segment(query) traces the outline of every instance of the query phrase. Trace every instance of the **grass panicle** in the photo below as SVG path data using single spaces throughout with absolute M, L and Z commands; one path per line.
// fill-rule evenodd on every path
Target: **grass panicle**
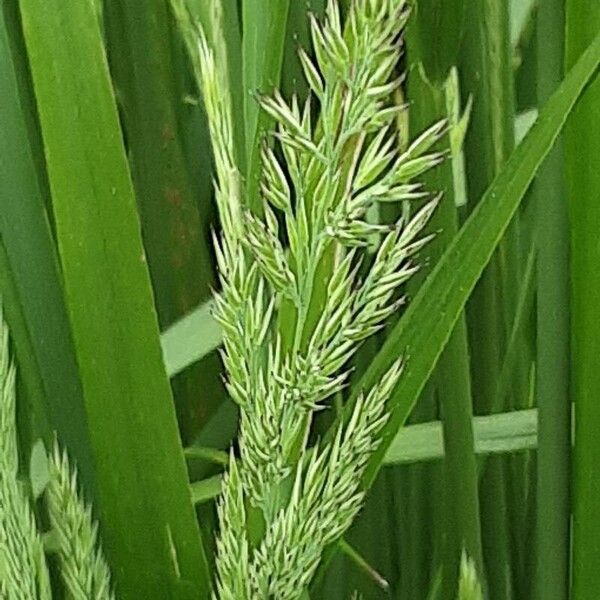
M 0 597 L 12 600 L 46 600 L 51 598 L 49 576 L 45 562 L 42 539 L 36 528 L 34 515 L 28 500 L 26 488 L 18 478 L 19 467 L 16 422 L 16 395 L 15 384 L 16 370 L 9 353 L 9 336 L 8 329 L 0 313 Z
M 279 93 L 258 97 L 261 107 L 276 122 L 275 136 L 284 159 L 266 145 L 263 149 L 262 218 L 245 208 L 244 187 L 233 160 L 231 103 L 227 93 L 223 93 L 218 68 L 200 27 L 191 22 L 181 2 L 175 3 L 204 97 L 214 150 L 216 175 L 215 192 L 223 232 L 215 241 L 221 288 L 215 299 L 214 317 L 223 328 L 223 354 L 229 393 L 240 407 L 239 459 L 230 466 L 219 505 L 220 534 L 217 554 L 218 590 L 223 598 L 272 597 L 298 599 L 311 581 L 325 547 L 343 535 L 362 505 L 360 482 L 369 458 L 377 445 L 377 435 L 388 418 L 384 406 L 402 371 L 399 361 L 356 404 L 349 421 L 340 425 L 332 441 L 308 448 L 308 435 L 313 414 L 324 407 L 326 400 L 342 390 L 347 379 L 346 365 L 364 339 L 377 332 L 402 301 L 395 292 L 417 270 L 411 258 L 431 238 L 419 236 L 438 202 L 432 198 L 410 219 L 404 217 L 392 225 L 368 222 L 365 215 L 375 203 L 408 201 L 426 196 L 414 179 L 438 164 L 444 156 L 430 149 L 445 131 L 445 124 L 435 124 L 420 135 L 403 153 L 394 149 L 391 121 L 400 109 L 388 100 L 400 82 L 392 74 L 398 59 L 398 36 L 408 15 L 403 2 L 355 1 L 343 31 L 337 2 L 329 2 L 323 22 L 312 19 L 311 30 L 316 62 L 302 51 L 300 56 L 312 94 L 302 108 L 295 97 L 288 104 Z M 358 275 L 362 249 L 374 232 L 384 235 L 370 272 L 361 280 Z M 321 285 L 326 289 L 325 302 L 316 318 L 312 312 L 315 290 Z M 320 268 L 329 255 L 336 267 L 324 282 Z M 288 328 L 276 327 L 284 310 L 288 310 Z M 319 119 L 313 119 L 313 102 L 320 103 Z M 280 223 L 285 224 L 285 238 L 281 238 Z M 281 239 L 289 240 L 289 250 L 284 249 Z
M 99 600 L 114 600 L 110 587 L 110 577 L 107 564 L 98 546 L 98 536 L 97 527 L 92 521 L 91 507 L 85 506 L 79 494 L 76 475 L 70 466 L 66 453 L 55 444 L 49 463 L 49 480 L 46 490 L 46 498 L 51 526 L 58 542 L 58 552 L 62 577 L 69 594 L 75 600 L 85 600 L 92 598 Z
M 19 477 L 18 445 L 15 412 L 16 396 L 15 383 L 16 369 L 10 357 L 8 328 L 0 316 L 0 596 L 7 600 L 49 600 L 53 597 L 42 535 L 38 528 L 28 487 Z M 96 524 L 92 522 L 91 509 L 85 506 L 78 492 L 75 474 L 69 465 L 66 454 L 56 446 L 49 462 L 49 477 L 46 484 L 46 501 L 51 526 L 50 537 L 58 540 L 59 570 L 69 598 L 76 600 L 113 600 L 108 569 L 99 546 Z

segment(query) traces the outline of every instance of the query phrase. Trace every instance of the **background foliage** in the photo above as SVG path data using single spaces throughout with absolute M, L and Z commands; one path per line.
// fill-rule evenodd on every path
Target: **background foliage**
M 346 539 L 330 551 L 310 593 L 311 597 L 348 598 L 357 589 L 367 598 L 456 598 L 463 549 L 490 599 L 595 599 L 600 585 L 600 533 L 595 509 L 600 493 L 598 429 L 598 244 L 600 184 L 597 154 L 600 81 L 594 80 L 600 56 L 600 9 L 594 0 L 414 0 L 402 58 L 406 79 L 395 101 L 410 105 L 396 124 L 398 148 L 440 117 L 449 120 L 449 134 L 439 145 L 450 157 L 427 181 L 428 189 L 445 191 L 429 230 L 439 234 L 419 257 L 424 266 L 409 291 L 409 302 L 378 337 L 361 348 L 344 401 L 321 416 L 315 430 L 324 436 L 363 387 L 373 384 L 401 354 L 408 358 L 406 370 L 390 400 L 392 415 L 364 482 L 368 502 Z M 26 466 L 35 440 L 42 438 L 50 449 L 54 431 L 76 463 L 89 500 L 93 500 L 106 557 L 120 598 L 205 598 L 212 581 L 216 497 L 228 448 L 237 430 L 237 411 L 221 384 L 220 330 L 210 316 L 209 295 L 217 277 L 209 228 L 218 226 L 213 198 L 213 169 L 206 121 L 183 39 L 167 0 L 148 0 L 141 5 L 125 0 L 0 0 L 0 290 L 18 364 L 18 420 L 21 464 Z M 189 10 L 202 24 L 232 92 L 236 162 L 247 183 L 247 206 L 257 208 L 260 140 L 273 124 L 256 102 L 255 92 L 307 95 L 296 46 L 310 49 L 307 11 L 323 14 L 325 1 L 188 0 Z M 580 94 L 562 141 L 559 134 Z M 571 439 L 571 406 L 575 411 L 575 444 Z

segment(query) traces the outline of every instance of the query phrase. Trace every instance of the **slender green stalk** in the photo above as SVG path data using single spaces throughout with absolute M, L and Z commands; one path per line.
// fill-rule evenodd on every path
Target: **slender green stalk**
M 469 199 L 476 205 L 512 149 L 514 130 L 514 116 L 511 60 L 512 52 L 510 44 L 508 3 L 491 0 L 476 0 L 472 5 L 471 24 L 466 30 L 464 55 L 460 68 L 464 93 L 473 95 L 473 112 L 465 147 Z M 517 225 L 513 222 L 507 231 L 507 238 L 501 242 L 496 256 L 484 273 L 473 294 L 468 311 L 472 353 L 472 388 L 476 411 L 489 412 L 500 370 L 505 345 L 506 305 L 510 305 L 511 272 L 518 258 L 516 248 Z M 490 599 L 495 600 L 507 600 L 510 596 L 510 555 L 508 535 L 508 509 L 505 485 L 505 465 L 495 459 L 488 463 L 481 487 L 482 519 L 486 525 L 483 540 Z
M 357 552 L 355 548 L 342 539 L 338 544 L 341 552 L 345 555 L 362 571 L 381 589 L 387 592 L 390 587 L 389 582 L 383 577 L 379 571 L 375 570 L 361 554 Z
M 567 600 L 569 591 L 570 511 L 569 497 L 570 479 L 570 419 L 571 407 L 569 399 L 569 310 L 568 225 L 567 206 L 565 200 L 563 143 L 560 139 L 540 170 L 535 185 L 537 257 L 537 325 L 536 392 L 539 418 L 537 464 L 537 482 L 535 598 L 542 600 Z M 537 12 L 537 89 L 539 104 L 543 104 L 559 85 L 564 71 L 564 2 L 547 0 L 540 3 Z
M 573 398 L 575 407 L 575 441 L 573 465 L 573 600 L 590 600 L 597 597 L 600 586 L 600 523 L 597 517 L 600 498 L 600 447 L 598 443 L 598 432 L 600 428 L 600 370 L 597 365 L 600 354 L 600 321 L 598 314 L 600 303 L 600 246 L 597 241 L 600 227 L 600 170 L 597 166 L 600 149 L 600 121 L 597 116 L 600 103 L 600 80 L 596 79 L 590 84 L 570 119 L 565 138 L 567 178 L 571 230 L 571 325 Z M 600 28 L 600 4 L 592 0 L 568 0 L 566 7 L 566 64 L 568 68 L 577 60 L 590 40 L 597 39 Z
M 445 462 L 444 466 L 445 482 L 445 496 L 448 522 L 444 568 L 444 594 L 447 598 L 452 595 L 456 585 L 460 553 L 463 548 L 472 556 L 476 571 L 482 575 L 483 569 L 477 467 L 473 446 L 473 433 L 471 423 L 472 409 L 468 366 L 467 333 L 464 319 L 460 319 L 439 362 L 436 378 L 440 391 L 444 395 L 441 400 L 441 411 L 444 427 Z
M 465 317 L 461 314 L 446 348 L 440 358 L 434 378 L 440 398 L 440 408 L 444 429 L 445 460 L 444 469 L 445 528 L 442 597 L 455 598 L 460 558 L 464 549 L 471 558 L 478 572 L 483 575 L 477 468 L 473 446 L 471 385 L 469 367 L 469 352 Z M 414 99 L 410 119 L 418 125 L 441 114 L 449 116 L 451 136 L 459 129 L 458 114 L 459 110 L 458 81 L 451 74 L 446 85 L 435 86 L 425 81 L 421 65 L 414 65 L 409 80 L 409 98 Z M 459 144 L 451 150 L 452 159 L 443 164 L 431 178 L 433 185 L 444 191 L 444 197 L 431 225 L 439 232 L 431 248 L 434 262 L 441 256 L 457 232 L 458 220 L 455 200 L 460 182 L 454 179 L 452 163 L 462 151 Z M 455 114 L 448 114 L 447 93 L 453 94 L 451 111 Z
M 404 527 L 400 531 L 404 533 L 407 546 L 405 558 L 400 563 L 402 568 L 401 581 L 402 596 L 410 597 L 419 594 L 421 590 L 426 589 L 432 577 L 432 573 L 444 560 L 444 506 L 441 500 L 444 487 L 442 465 L 417 464 L 408 466 L 405 479 L 406 491 L 400 498 L 405 506 L 403 511 Z M 430 406 L 438 399 L 433 394 L 429 397 L 426 389 L 419 402 L 426 406 L 429 400 Z M 422 416 L 417 408 L 414 415 L 419 420 Z M 423 522 L 430 523 L 426 528 L 422 526 Z
M 536 248 L 532 248 L 529 253 L 523 274 L 523 279 L 521 283 L 516 303 L 515 317 L 508 336 L 506 350 L 492 406 L 492 413 L 501 411 L 511 390 L 517 363 L 522 349 L 521 341 L 534 305 L 536 286 Z

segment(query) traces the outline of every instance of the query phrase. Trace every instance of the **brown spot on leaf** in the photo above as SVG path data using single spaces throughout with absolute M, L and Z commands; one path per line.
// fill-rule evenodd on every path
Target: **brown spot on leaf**
M 165 124 L 161 132 L 161 134 L 163 141 L 166 147 L 167 144 L 175 139 L 175 133 L 173 129 L 169 124 Z
M 177 188 L 166 188 L 165 191 L 166 200 L 172 207 L 179 208 L 183 205 L 183 199 L 181 191 Z

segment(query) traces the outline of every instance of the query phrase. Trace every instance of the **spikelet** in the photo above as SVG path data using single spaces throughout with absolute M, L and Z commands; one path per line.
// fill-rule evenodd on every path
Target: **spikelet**
M 49 480 L 46 490 L 46 499 L 51 525 L 57 540 L 61 575 L 66 588 L 73 600 L 87 600 L 91 598 L 99 600 L 110 600 L 114 598 L 110 589 L 110 577 L 107 565 L 99 548 L 97 528 L 92 519 L 91 508 L 85 505 L 79 495 L 75 471 L 69 465 L 66 452 L 61 452 L 56 443 L 49 461 Z

